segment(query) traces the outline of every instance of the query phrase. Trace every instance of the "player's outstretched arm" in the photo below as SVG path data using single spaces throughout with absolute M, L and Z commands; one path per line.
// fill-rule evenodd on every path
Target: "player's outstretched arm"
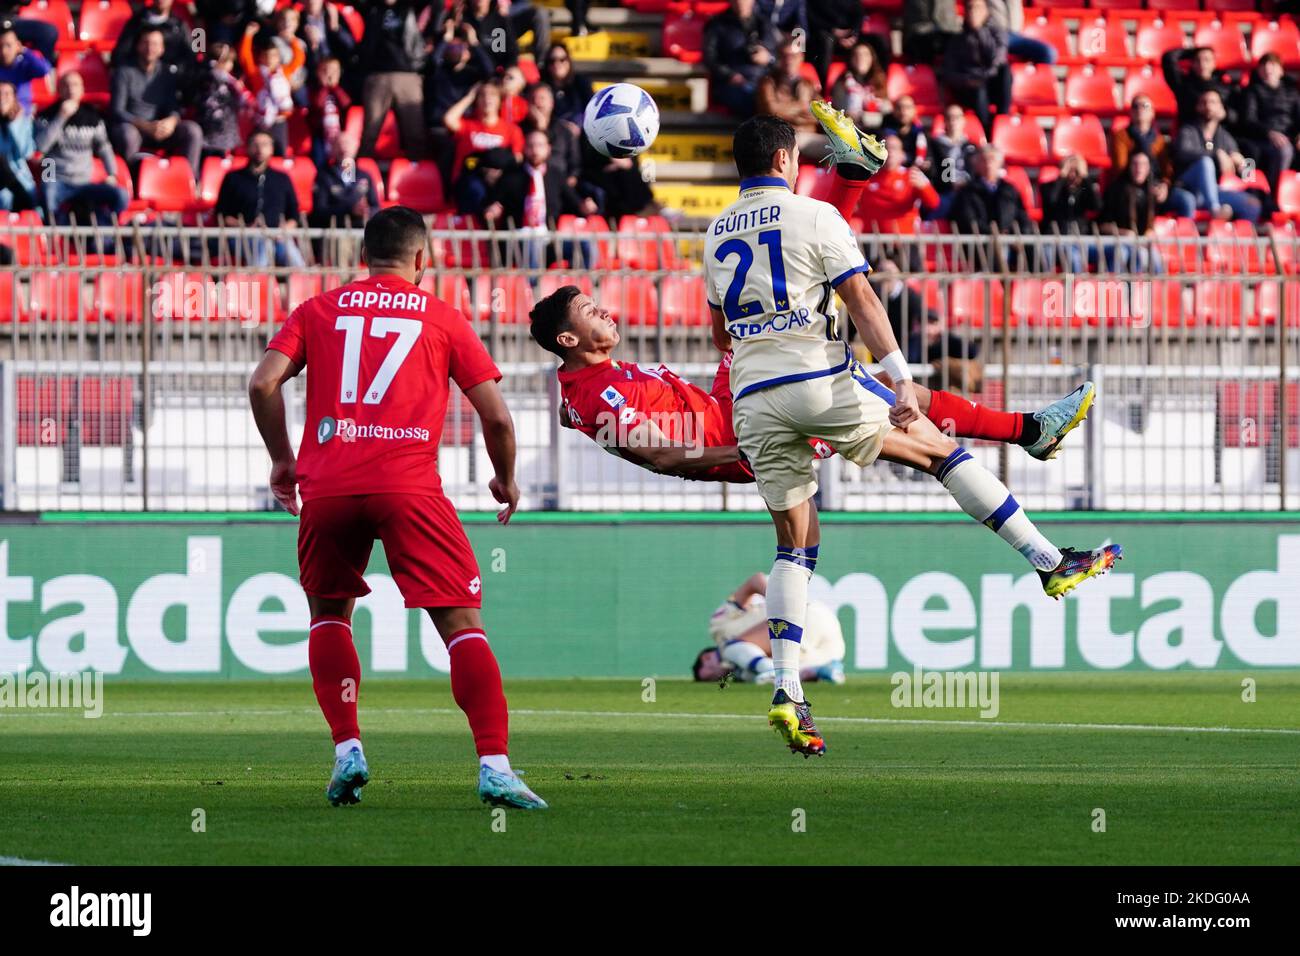
M 860 337 L 894 382 L 895 403 L 890 412 L 890 423 L 903 430 L 922 417 L 906 360 L 901 351 L 883 305 L 863 274 L 859 273 L 851 276 L 839 285 L 837 291 L 847 307 Z
M 646 420 L 627 430 L 622 442 L 617 446 L 622 456 L 657 472 L 679 475 L 726 465 L 740 460 L 740 452 L 736 445 L 711 446 L 671 441 L 652 421 Z
M 296 460 L 287 430 L 282 389 L 284 382 L 297 375 L 300 369 L 287 355 L 275 349 L 268 349 L 251 376 L 248 385 L 249 400 L 256 424 L 272 461 L 270 486 L 277 500 L 293 515 L 300 513 L 297 499 Z
M 507 524 L 518 506 L 519 491 L 515 481 L 516 444 L 513 420 L 497 382 L 489 379 L 472 387 L 464 392 L 480 419 L 487 451 L 496 473 L 489 485 L 493 497 L 505 507 L 498 513 L 498 521 Z

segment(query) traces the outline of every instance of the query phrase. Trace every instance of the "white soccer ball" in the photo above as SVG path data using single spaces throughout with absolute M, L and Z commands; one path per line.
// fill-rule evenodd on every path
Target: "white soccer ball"
M 583 128 L 588 140 L 597 151 L 610 158 L 630 157 L 642 153 L 652 145 L 659 131 L 660 119 L 658 107 L 651 95 L 640 87 L 630 83 L 617 83 L 601 90 L 589 101 L 584 115 Z

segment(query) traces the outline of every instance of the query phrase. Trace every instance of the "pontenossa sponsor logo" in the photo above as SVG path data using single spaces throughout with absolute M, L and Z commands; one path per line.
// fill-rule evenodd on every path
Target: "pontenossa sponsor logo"
M 415 440 L 427 442 L 431 436 L 428 429 L 414 426 L 397 427 L 380 424 L 359 424 L 351 419 L 336 419 L 325 415 L 319 422 L 317 428 L 317 439 L 322 445 L 337 436 L 341 442 L 349 443 L 361 440 Z
M 1036 573 L 972 572 L 970 562 L 951 564 L 961 575 L 937 568 L 934 560 L 812 577 L 809 598 L 829 604 L 844 625 L 851 667 L 861 670 L 1197 669 L 1300 666 L 1300 535 L 1243 527 L 1237 537 L 1253 542 L 1248 564 L 1218 574 L 1226 557 L 1189 571 L 1176 550 L 1134 547 L 1135 566 L 1086 583 L 1061 602 L 1046 599 Z M 136 527 L 133 547 L 150 560 L 149 571 L 134 572 L 119 557 L 121 528 L 33 527 L 0 536 L 0 671 L 102 672 L 108 675 L 274 675 L 306 672 L 308 605 L 292 569 L 294 526 L 278 524 L 217 533 Z M 682 655 L 706 639 L 707 616 L 747 564 L 719 571 L 701 564 L 683 578 L 640 556 L 636 586 L 585 599 L 576 608 L 556 596 L 573 568 L 554 554 L 590 551 L 612 567 L 625 551 L 606 528 L 513 527 L 508 531 L 482 526 L 470 528 L 480 555 L 489 627 L 511 650 L 502 661 L 516 675 L 623 673 L 635 652 L 664 673 L 680 673 Z M 447 651 L 425 614 L 407 609 L 390 575 L 373 571 L 365 576 L 372 592 L 356 602 L 366 672 L 397 675 L 448 671 Z M 738 540 L 717 525 L 660 537 L 678 546 L 736 549 Z M 917 532 L 874 528 L 861 532 L 883 548 Z M 631 529 L 648 550 L 657 547 L 644 529 Z M 1171 556 L 1165 566 L 1138 563 L 1159 554 Z M 766 529 L 754 528 L 754 561 Z M 649 625 L 639 602 L 658 610 Z M 1130 524 L 1128 545 L 1140 533 Z

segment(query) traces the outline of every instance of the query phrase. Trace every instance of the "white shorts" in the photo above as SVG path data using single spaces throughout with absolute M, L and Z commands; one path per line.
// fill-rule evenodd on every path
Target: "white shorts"
M 753 469 L 760 494 L 770 509 L 784 512 L 811 498 L 818 488 L 808 442 L 810 438 L 825 439 L 843 458 L 865 467 L 876 460 L 891 427 L 888 417 L 894 394 L 866 372 L 856 360 L 842 373 L 767 387 L 736 400 L 732 414 L 739 445 Z

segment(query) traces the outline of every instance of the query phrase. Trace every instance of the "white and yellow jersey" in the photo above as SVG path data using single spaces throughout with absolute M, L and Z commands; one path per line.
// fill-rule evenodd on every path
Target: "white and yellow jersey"
M 833 205 L 792 193 L 782 178 L 756 177 L 741 181 L 739 199 L 711 222 L 706 236 L 704 269 L 709 303 L 723 312 L 734 351 L 730 385 L 735 398 L 769 386 L 843 372 L 849 365 L 850 352 L 838 328 L 832 291 L 852 275 L 870 270 L 850 226 Z

